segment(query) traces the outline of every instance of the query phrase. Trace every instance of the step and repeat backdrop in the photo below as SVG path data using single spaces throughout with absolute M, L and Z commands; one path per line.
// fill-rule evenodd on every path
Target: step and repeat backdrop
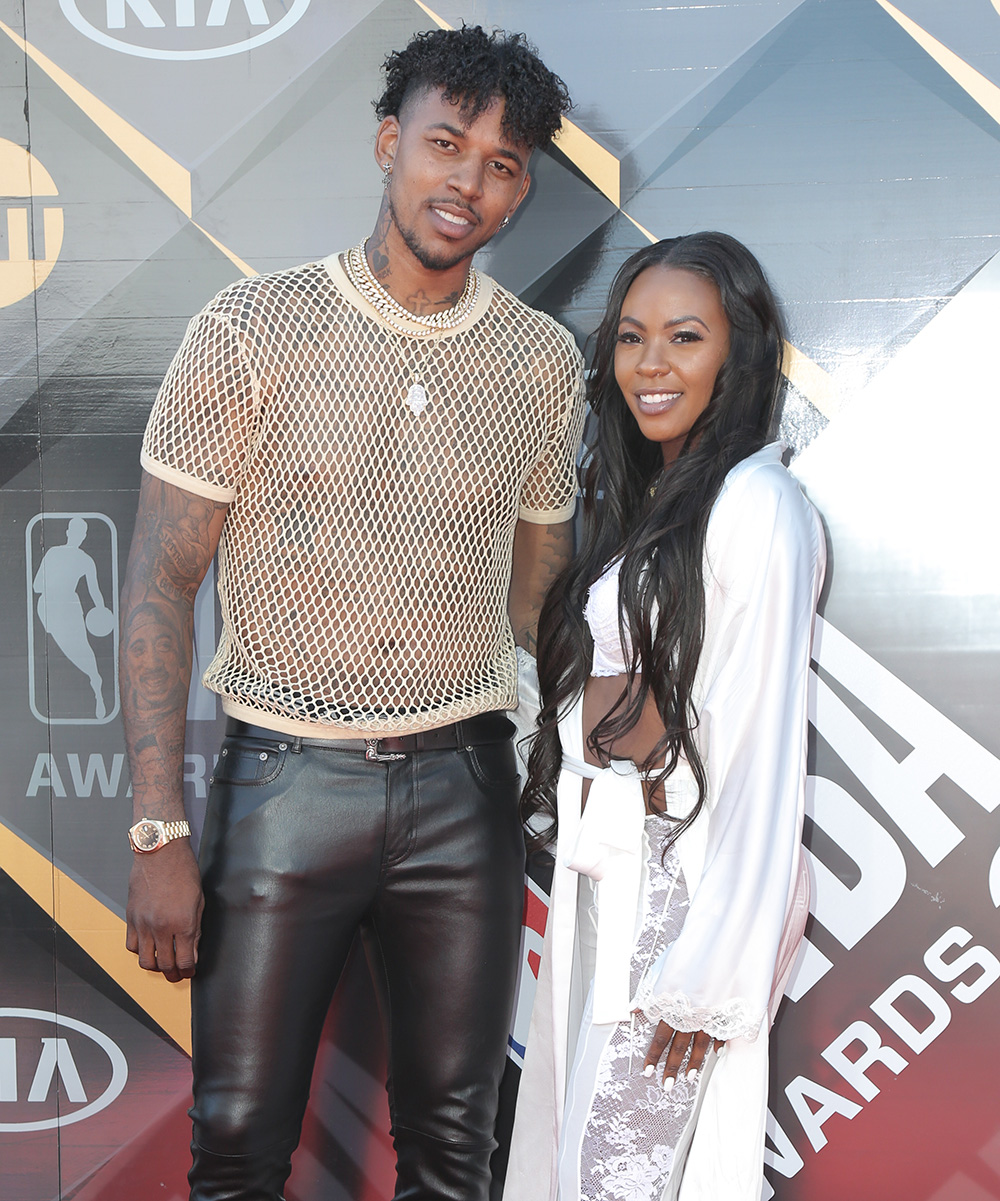
M 189 1085 L 187 988 L 144 976 L 123 949 L 130 801 L 116 686 L 117 644 L 117 602 L 137 498 L 139 440 L 155 391 L 190 315 L 233 278 L 315 259 L 358 242 L 372 227 L 380 192 L 372 109 L 382 58 L 420 29 L 466 22 L 524 30 L 567 82 L 577 105 L 555 150 L 535 157 L 531 197 L 479 265 L 585 340 L 598 321 L 613 270 L 646 240 L 712 227 L 747 241 L 768 268 L 787 311 L 789 392 L 782 426 L 795 471 L 826 520 L 832 561 L 815 659 L 807 842 L 815 892 L 808 937 L 778 1020 L 764 1195 L 786 1201 L 986 1201 L 1000 1198 L 1000 853 L 1000 556 L 998 552 L 1000 240 L 1000 0 L 734 0 L 649 6 L 602 0 L 0 0 L 0 723 L 0 1193 L 6 1201 L 177 1199 L 186 1196 Z M 362 960 L 349 971 L 330 1018 L 288 1198 L 380 1201 L 393 1191 L 381 1045 Z M 185 786 L 192 822 L 199 828 L 221 724 L 217 700 L 197 685 L 190 694 Z M 527 882 L 521 1000 L 512 1026 L 506 1098 L 514 1091 L 545 917 L 545 890 Z M 141 665 L 144 688 L 161 697 L 177 686 L 178 648 L 161 646 Z M 212 652 L 219 622 L 209 579 L 196 613 L 195 673 Z

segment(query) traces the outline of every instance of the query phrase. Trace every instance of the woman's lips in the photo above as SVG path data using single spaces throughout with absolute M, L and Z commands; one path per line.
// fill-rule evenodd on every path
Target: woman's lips
M 681 397 L 682 393 L 678 391 L 659 390 L 654 392 L 635 393 L 637 404 L 641 412 L 647 415 L 657 415 L 670 409 Z

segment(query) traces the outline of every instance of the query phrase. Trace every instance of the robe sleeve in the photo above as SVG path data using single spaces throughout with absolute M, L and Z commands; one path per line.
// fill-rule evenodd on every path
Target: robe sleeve
M 706 539 L 706 628 L 700 672 L 699 743 L 708 779 L 708 798 L 697 822 L 704 822 L 704 861 L 680 935 L 652 967 L 637 992 L 636 1005 L 652 1020 L 662 1020 L 682 1031 L 704 1030 L 720 1039 L 755 1038 L 765 1024 L 776 959 L 798 872 L 806 770 L 807 692 L 814 613 L 825 566 L 825 542 L 818 516 L 784 468 L 774 461 L 735 480 L 717 500 Z

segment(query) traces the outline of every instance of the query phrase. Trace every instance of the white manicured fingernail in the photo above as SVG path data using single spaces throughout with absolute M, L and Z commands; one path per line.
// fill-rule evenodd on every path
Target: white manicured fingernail
M 692 1081 L 697 1078 L 698 1074 L 698 1069 L 692 1069 L 688 1071 L 686 1078 L 688 1082 Z
M 655 1070 L 655 1064 L 647 1064 L 643 1069 L 643 1076 L 647 1078 L 651 1077 Z
M 675 1081 L 675 1077 L 669 1076 L 663 1080 L 663 1092 L 669 1092 L 674 1087 Z

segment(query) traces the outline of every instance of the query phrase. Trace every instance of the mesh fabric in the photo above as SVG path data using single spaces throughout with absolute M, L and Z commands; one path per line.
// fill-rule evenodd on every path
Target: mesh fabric
M 226 712 L 283 732 L 385 734 L 433 727 L 516 703 L 516 660 L 506 609 L 515 521 L 560 522 L 572 516 L 576 492 L 575 457 L 583 420 L 582 363 L 569 332 L 483 276 L 480 300 L 463 325 L 427 338 L 398 332 L 385 324 L 349 283 L 336 255 L 324 261 L 239 282 L 222 291 L 193 321 L 161 387 L 146 430 L 141 461 L 148 472 L 188 491 L 230 504 L 219 550 L 219 584 L 224 634 L 203 682 L 223 697 Z M 419 415 L 404 403 L 414 378 L 423 384 L 430 402 Z

